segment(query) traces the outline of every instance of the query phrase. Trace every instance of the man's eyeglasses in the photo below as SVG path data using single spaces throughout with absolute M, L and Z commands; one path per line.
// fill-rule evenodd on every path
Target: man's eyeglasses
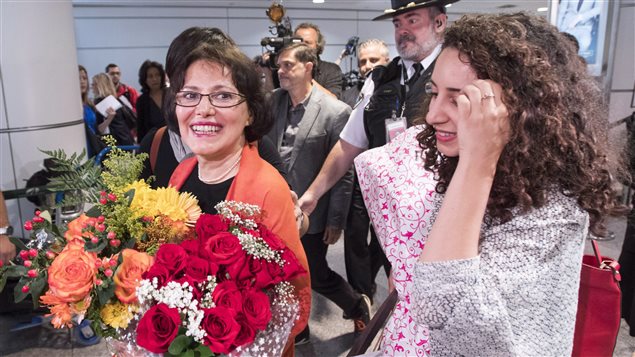
M 187 107 L 194 107 L 198 105 L 204 96 L 207 96 L 212 106 L 219 108 L 230 108 L 238 105 L 242 103 L 246 100 L 246 97 L 241 94 L 228 92 L 217 92 L 206 94 L 190 91 L 180 91 L 176 93 L 175 103 L 180 106 Z

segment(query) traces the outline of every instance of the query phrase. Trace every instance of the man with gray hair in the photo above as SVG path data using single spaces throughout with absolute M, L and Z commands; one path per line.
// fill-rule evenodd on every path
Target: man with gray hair
M 377 65 L 387 65 L 390 61 L 389 49 L 388 48 L 384 41 L 377 39 L 369 39 L 364 41 L 357 46 L 357 53 L 359 73 L 360 79 L 356 85 L 347 89 L 343 92 L 341 100 L 353 107 L 354 107 L 356 103 L 365 79 L 370 71 Z

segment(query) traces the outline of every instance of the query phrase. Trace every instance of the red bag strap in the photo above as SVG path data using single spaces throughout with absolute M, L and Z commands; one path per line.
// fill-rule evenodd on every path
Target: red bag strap
M 158 157 L 158 153 L 160 145 L 161 140 L 165 132 L 166 128 L 165 126 L 158 129 L 155 134 L 152 141 L 150 151 L 150 165 L 152 173 L 154 174 L 156 163 Z
M 619 271 L 620 267 L 619 263 L 613 259 L 607 257 L 603 258 L 601 255 L 598 244 L 595 240 L 591 240 L 591 242 L 595 257 L 597 262 L 597 266 L 601 269 L 609 268 L 613 273 L 614 278 L 617 282 L 621 282 L 621 276 Z
M 181 161 L 172 174 L 169 181 L 169 186 L 173 187 L 177 190 L 181 190 L 180 189 L 194 169 L 198 162 L 196 157 L 194 156 L 185 159 Z

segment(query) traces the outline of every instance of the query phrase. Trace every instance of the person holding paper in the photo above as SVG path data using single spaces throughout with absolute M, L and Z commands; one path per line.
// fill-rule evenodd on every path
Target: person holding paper
M 121 71 L 118 65 L 111 63 L 107 65 L 105 70 L 111 79 L 116 90 L 116 97 L 136 113 L 137 100 L 139 96 L 138 92 L 132 87 L 125 84 L 120 81 L 121 77 Z
M 109 134 L 113 136 L 117 142 L 117 145 L 134 145 L 134 140 L 131 134 L 131 128 L 126 122 L 126 113 L 122 103 L 116 97 L 116 92 L 113 84 L 109 76 L 104 73 L 99 73 L 93 77 L 91 86 L 93 93 L 95 106 L 97 110 L 96 114 L 97 118 L 97 128 L 100 134 L 104 135 Z

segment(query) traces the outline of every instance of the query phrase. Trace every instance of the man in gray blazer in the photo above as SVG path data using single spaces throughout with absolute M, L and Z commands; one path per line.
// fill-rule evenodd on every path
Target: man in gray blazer
M 277 146 L 288 173 L 287 178 L 292 188 L 300 197 L 317 175 L 326 157 L 339 138 L 340 133 L 352 110 L 346 104 L 328 95 L 312 83 L 317 57 L 316 52 L 304 43 L 290 45 L 282 50 L 278 57 L 280 88 L 271 95 L 271 107 L 274 119 L 274 125 L 268 135 Z M 313 290 L 323 295 L 338 305 L 344 312 L 344 317 L 355 321 L 355 332 L 360 333 L 369 321 L 370 309 L 370 302 L 367 296 L 359 294 L 339 275 L 330 269 L 326 260 L 328 245 L 337 242 L 345 226 L 352 189 L 352 172 L 350 169 L 320 201 L 310 216 L 310 223 L 307 233 L 301 238 L 308 260 Z M 296 343 L 307 342 L 309 335 L 308 328 L 296 338 Z

